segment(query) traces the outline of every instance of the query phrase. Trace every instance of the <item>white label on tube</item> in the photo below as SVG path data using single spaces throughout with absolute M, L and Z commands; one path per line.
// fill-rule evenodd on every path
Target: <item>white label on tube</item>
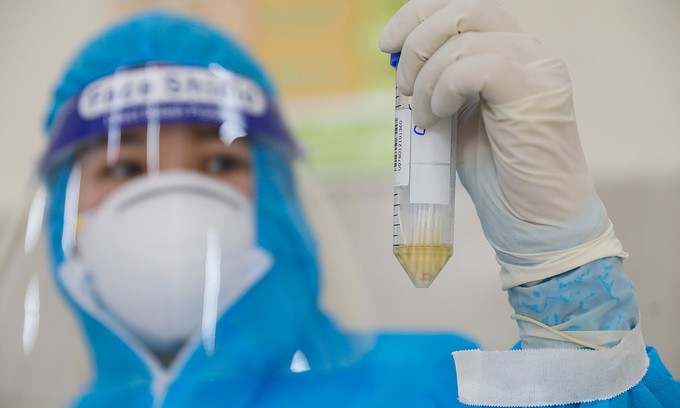
M 411 156 L 410 161 L 410 203 L 449 204 L 451 189 L 451 151 L 452 136 L 450 119 L 439 120 L 432 128 L 425 130 L 416 127 L 412 129 L 413 133 L 410 149 Z
M 411 143 L 411 112 L 407 109 L 404 109 L 395 111 L 395 129 L 394 152 L 394 186 L 406 186 L 409 184 L 410 162 L 411 151 L 410 147 Z

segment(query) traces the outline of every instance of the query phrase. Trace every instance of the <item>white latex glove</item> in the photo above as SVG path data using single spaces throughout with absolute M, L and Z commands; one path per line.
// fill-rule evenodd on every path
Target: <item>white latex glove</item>
M 420 127 L 428 127 L 440 118 L 458 114 L 458 174 L 474 203 L 487 239 L 497 252 L 503 289 L 548 278 L 595 260 L 609 256 L 626 256 L 614 232 L 605 209 L 594 188 L 580 143 L 572 100 L 571 81 L 564 63 L 545 49 L 537 39 L 521 31 L 514 18 L 492 0 L 413 0 L 402 7 L 387 24 L 380 36 L 379 47 L 386 53 L 402 52 L 397 73 L 397 85 L 401 93 L 412 96 L 413 119 Z

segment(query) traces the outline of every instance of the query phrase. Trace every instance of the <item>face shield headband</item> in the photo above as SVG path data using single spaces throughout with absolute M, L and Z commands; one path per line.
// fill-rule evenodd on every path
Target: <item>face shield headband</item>
M 301 151 L 286 127 L 272 97 L 263 91 L 256 82 L 227 70 L 215 63 L 206 67 L 154 64 L 140 67 L 119 69 L 113 74 L 94 81 L 65 103 L 50 131 L 51 141 L 39 164 L 40 174 L 45 174 L 60 164 L 73 153 L 73 149 L 98 136 L 107 135 L 111 147 L 120 142 L 120 132 L 123 128 L 145 125 L 152 129 L 163 123 L 188 123 L 214 125 L 219 128 L 220 137 L 226 144 L 242 136 L 257 137 L 288 155 L 297 156 Z

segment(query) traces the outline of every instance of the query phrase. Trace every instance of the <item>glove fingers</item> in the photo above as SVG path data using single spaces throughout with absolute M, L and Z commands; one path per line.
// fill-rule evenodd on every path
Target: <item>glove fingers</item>
M 524 78 L 525 74 L 519 65 L 497 54 L 487 53 L 464 58 L 446 68 L 442 73 L 433 90 L 431 104 L 433 114 L 438 117 L 444 117 L 453 115 L 467 99 L 478 94 L 483 99 L 492 104 L 500 104 L 506 102 L 515 95 L 521 95 L 528 81 Z M 429 120 L 428 116 L 418 107 L 419 101 L 413 101 L 413 119 L 417 124 L 421 124 L 420 120 Z M 507 77 L 512 77 L 513 81 L 507 81 Z
M 411 1 L 402 6 L 392 17 L 384 27 L 379 37 L 379 49 L 386 53 L 392 53 L 399 52 L 402 48 L 404 42 L 409 33 L 423 21 L 433 13 L 448 4 L 451 0 L 420 0 L 418 1 Z
M 544 58 L 546 51 L 535 37 L 522 33 L 478 32 L 467 32 L 449 38 L 430 58 L 422 67 L 418 73 L 413 86 L 413 93 L 412 106 L 418 111 L 415 115 L 419 126 L 429 126 L 437 120 L 437 116 L 432 111 L 431 99 L 435 86 L 438 82 L 444 70 L 457 63 L 462 59 L 475 55 L 486 54 L 496 54 L 509 61 L 513 61 L 522 65 L 529 64 L 537 59 Z M 511 99 L 513 95 L 507 95 L 503 99 Z
M 460 0 L 451 2 L 434 12 L 422 23 L 414 27 L 407 33 L 401 48 L 401 58 L 397 74 L 397 85 L 403 94 L 411 95 L 415 79 L 421 68 L 440 47 L 452 37 L 462 33 L 471 31 L 480 32 L 520 32 L 519 27 L 515 19 L 506 11 L 492 1 L 488 0 L 467 1 Z

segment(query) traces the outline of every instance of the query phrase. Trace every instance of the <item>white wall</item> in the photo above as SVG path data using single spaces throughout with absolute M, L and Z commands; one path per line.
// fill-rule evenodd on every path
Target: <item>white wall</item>
M 626 265 L 639 291 L 648 342 L 659 346 L 673 373 L 680 377 L 680 352 L 677 346 L 680 321 L 678 237 L 680 223 L 677 203 L 680 198 L 680 140 L 677 129 L 677 117 L 680 110 L 680 53 L 676 42 L 680 35 L 680 2 L 673 0 L 654 0 L 643 2 L 631 0 L 574 0 L 567 2 L 555 0 L 503 0 L 503 4 L 515 14 L 525 30 L 535 33 L 550 49 L 566 60 L 572 74 L 579 125 L 586 154 L 626 249 L 633 255 Z M 485 246 L 468 199 L 462 191 L 458 197 L 456 241 L 456 256 L 430 290 L 412 290 L 389 251 L 390 179 L 328 185 L 329 195 L 338 207 L 359 264 L 365 273 L 377 320 L 383 327 L 395 327 L 405 322 L 413 326 L 432 326 L 466 330 L 488 347 L 508 347 L 517 337 L 504 294 L 498 290 L 497 268 L 490 250 Z M 105 0 L 18 1 L 2 0 L 0 15 L 0 51 L 3 56 L 0 66 L 0 195 L 0 217 L 4 215 L 24 187 L 42 141 L 41 125 L 49 91 L 65 61 L 84 39 L 105 23 Z
M 102 1 L 64 0 L 47 2 L 35 0 L 22 1 L 0 0 L 0 52 L 2 56 L 0 67 L 0 136 L 0 211 L 5 211 L 22 191 L 26 184 L 43 141 L 42 132 L 42 122 L 52 87 L 68 57 L 72 55 L 85 37 L 96 31 L 103 22 Z

